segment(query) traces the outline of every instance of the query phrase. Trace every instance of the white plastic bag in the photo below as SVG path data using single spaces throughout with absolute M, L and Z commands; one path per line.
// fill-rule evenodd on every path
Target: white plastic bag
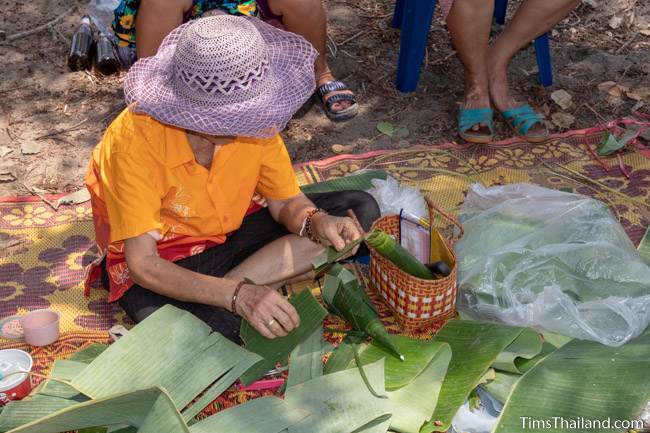
M 618 346 L 643 332 L 650 322 L 650 268 L 643 262 L 621 226 L 603 203 L 586 197 L 525 184 L 506 185 L 488 188 L 475 184 L 470 189 L 461 210 L 461 218 L 466 234 L 455 246 L 459 269 L 459 290 L 458 307 L 461 313 L 478 320 L 493 321 L 522 326 L 531 326 L 573 337 L 595 341 L 612 346 Z
M 480 404 L 478 408 L 471 408 L 467 400 L 457 412 L 452 421 L 452 427 L 448 433 L 491 433 L 498 420 L 498 416 L 504 406 L 488 393 L 479 387 L 475 390 L 480 399 Z
M 419 190 L 406 186 L 400 186 L 398 182 L 389 175 L 386 180 L 378 179 L 374 179 L 371 181 L 374 187 L 368 191 L 375 199 L 379 205 L 382 216 L 400 214 L 400 210 L 403 209 L 423 219 L 429 219 L 425 202 Z

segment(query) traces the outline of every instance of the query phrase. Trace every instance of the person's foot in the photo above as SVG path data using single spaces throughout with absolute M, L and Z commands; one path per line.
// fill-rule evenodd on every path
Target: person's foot
M 511 95 L 509 85 L 507 74 L 507 70 L 508 64 L 501 61 L 496 56 L 490 55 L 488 64 L 489 80 L 489 95 L 492 103 L 496 109 L 500 112 L 511 110 L 522 106 L 523 104 L 519 102 Z M 545 134 L 547 133 L 546 126 L 541 122 L 537 122 L 530 127 L 526 133 L 526 135 L 536 136 Z
M 459 110 L 458 119 L 458 128 L 459 136 L 466 142 L 483 144 L 493 141 L 493 111 L 490 104 L 489 92 L 486 78 L 488 74 L 484 74 L 479 77 L 475 77 L 466 72 L 465 95 L 463 103 Z
M 345 84 L 335 79 L 332 73 L 328 68 L 325 72 L 318 74 L 316 78 L 317 86 L 317 94 L 328 117 L 332 120 L 347 120 L 355 116 L 358 111 L 358 106 L 353 91 L 348 88 Z
M 333 75 L 331 71 L 327 70 L 326 72 L 320 74 L 317 78 L 316 83 L 316 87 L 318 88 L 330 82 L 336 81 L 336 79 Z M 336 102 L 332 104 L 332 110 L 337 111 L 341 111 L 348 108 L 352 105 L 352 101 L 342 101 L 340 102 Z M 334 91 L 330 92 L 324 96 L 325 101 L 331 97 L 337 94 L 344 94 L 355 95 L 351 90 L 343 90 L 339 91 Z
M 472 78 L 466 78 L 465 93 L 463 104 L 463 109 L 478 109 L 489 108 L 491 107 L 490 100 L 490 95 L 488 87 L 488 84 Z M 474 132 L 478 132 L 484 134 L 491 134 L 491 132 L 486 124 L 482 123 L 473 126 L 470 130 Z

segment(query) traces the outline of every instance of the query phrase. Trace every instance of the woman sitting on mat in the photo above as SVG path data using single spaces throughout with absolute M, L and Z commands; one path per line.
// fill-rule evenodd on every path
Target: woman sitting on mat
M 316 94 L 326 114 L 331 120 L 342 121 L 353 118 L 358 112 L 358 106 L 354 93 L 342 82 L 335 79 L 327 64 L 326 53 L 326 15 L 321 0 L 122 0 L 115 11 L 113 27 L 120 45 L 130 47 L 132 52 L 137 52 L 137 59 L 154 55 L 164 37 L 173 29 L 190 19 L 199 17 L 209 11 L 241 15 L 252 15 L 259 14 L 263 20 L 304 37 L 317 49 L 319 54 L 315 62 L 315 74 L 317 85 Z M 121 55 L 124 64 L 130 62 L 124 60 L 125 56 Z
M 166 37 L 156 55 L 136 62 L 131 68 L 124 84 L 128 107 L 114 120 L 93 152 L 85 183 L 90 191 L 98 246 L 106 256 L 102 264 L 91 269 L 86 288 L 101 275 L 108 281 L 110 303 L 117 301 L 136 323 L 167 303 L 191 312 L 226 337 L 238 341 L 241 316 L 268 338 L 285 335 L 300 323 L 296 311 L 274 288 L 311 271 L 311 262 L 328 244 L 340 249 L 358 237 L 379 215 L 377 203 L 362 190 L 305 195 L 300 191 L 287 151 L 278 133 L 311 94 L 315 86 L 313 71 L 316 52 L 305 39 L 254 19 L 224 15 L 197 20 L 177 28 Z M 266 209 L 250 203 L 256 193 L 267 199 Z
M 465 99 L 458 118 L 460 137 L 467 141 L 478 143 L 487 143 L 493 140 L 493 106 L 517 135 L 530 142 L 539 142 L 547 139 L 548 133 L 542 117 L 530 105 L 517 102 L 510 93 L 507 75 L 508 66 L 513 56 L 534 39 L 548 31 L 557 23 L 569 14 L 578 4 L 580 0 L 523 0 L 518 10 L 503 32 L 488 46 L 495 2 L 491 0 L 441 0 L 441 5 L 453 43 L 464 66 L 465 84 Z

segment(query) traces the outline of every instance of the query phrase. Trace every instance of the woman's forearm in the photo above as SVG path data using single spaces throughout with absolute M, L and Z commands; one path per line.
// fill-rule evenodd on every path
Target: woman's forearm
M 190 271 L 160 257 L 153 255 L 141 258 L 135 266 L 129 265 L 132 280 L 141 286 L 161 295 L 182 301 L 218 306 L 230 310 L 232 297 L 239 280 L 219 278 Z
M 269 201 L 269 209 L 275 220 L 282 224 L 292 233 L 297 234 L 300 232 L 303 222 L 309 211 L 316 207 L 312 201 L 303 194 L 302 194 L 290 199 L 282 201 Z

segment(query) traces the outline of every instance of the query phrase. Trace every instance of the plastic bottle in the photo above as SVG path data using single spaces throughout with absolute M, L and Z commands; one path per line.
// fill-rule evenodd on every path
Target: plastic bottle
M 112 42 L 106 34 L 102 32 L 99 36 L 97 43 L 95 61 L 95 66 L 102 74 L 107 75 L 115 73 L 120 68 L 120 63 L 115 53 Z
M 68 66 L 73 71 L 77 71 L 90 68 L 91 62 L 91 51 L 93 43 L 93 39 L 92 30 L 90 26 L 90 17 L 85 14 L 82 18 L 80 27 L 73 36 L 71 44 L 70 51 L 68 58 Z

